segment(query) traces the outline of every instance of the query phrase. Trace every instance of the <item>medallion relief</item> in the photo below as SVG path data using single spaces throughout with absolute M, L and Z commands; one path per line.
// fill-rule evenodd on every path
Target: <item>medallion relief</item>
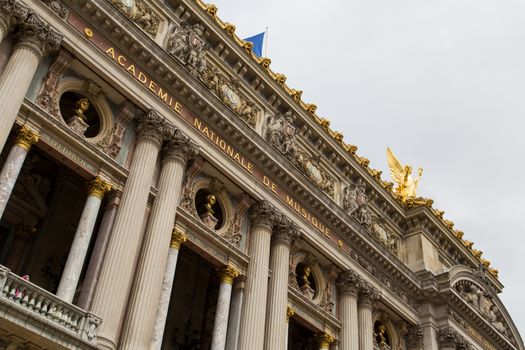
M 255 127 L 257 121 L 257 117 L 260 113 L 260 109 L 256 107 L 255 103 L 244 96 L 240 89 L 239 82 L 236 78 L 228 77 L 217 69 L 219 68 L 210 65 L 202 74 L 201 78 L 211 91 L 227 106 L 238 116 L 253 128 Z
M 335 180 L 322 169 L 320 163 L 320 155 L 309 156 L 306 152 L 302 151 L 298 151 L 296 158 L 296 164 L 305 174 L 308 178 L 312 181 L 324 192 L 333 197 L 334 195 Z

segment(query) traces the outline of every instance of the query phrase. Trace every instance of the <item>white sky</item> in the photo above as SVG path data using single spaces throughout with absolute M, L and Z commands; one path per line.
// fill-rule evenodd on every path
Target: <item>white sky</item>
M 383 178 L 388 179 L 385 151 L 388 144 L 402 161 L 425 168 L 418 194 L 435 199 L 435 207 L 446 211 L 445 217 L 454 221 L 457 229 L 465 231 L 465 238 L 473 241 L 500 272 L 500 278 L 506 287 L 500 295 L 520 332 L 525 332 L 525 273 L 522 269 L 525 230 L 523 200 L 525 196 L 524 165 L 525 143 L 525 2 L 521 0 L 272 0 L 215 0 L 221 19 L 236 24 L 238 36 L 246 37 L 259 33 L 269 26 L 268 55 L 272 60 L 272 70 L 287 75 L 289 87 L 304 90 L 303 101 L 318 104 L 317 114 L 332 121 L 332 128 L 344 133 L 345 141 L 359 146 L 358 154 L 370 158 L 372 167 L 383 170 Z

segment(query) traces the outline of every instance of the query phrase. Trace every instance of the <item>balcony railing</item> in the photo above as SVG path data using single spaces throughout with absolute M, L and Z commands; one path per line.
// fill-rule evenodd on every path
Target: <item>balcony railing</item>
M 35 325 L 44 324 L 51 326 L 62 333 L 61 339 L 72 337 L 71 341 L 77 345 L 73 348 L 93 348 L 96 343 L 97 330 L 102 321 L 100 318 L 73 305 L 63 301 L 51 293 L 14 274 L 7 268 L 0 264 L 0 308 L 7 310 L 3 317 L 19 325 L 23 325 L 19 320 L 23 317 L 28 326 L 34 330 Z M 39 334 L 44 335 L 50 331 Z M 83 343 L 88 346 L 82 346 Z

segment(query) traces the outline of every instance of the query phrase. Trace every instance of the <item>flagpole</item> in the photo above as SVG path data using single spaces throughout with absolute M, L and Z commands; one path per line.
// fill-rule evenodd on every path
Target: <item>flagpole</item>
M 268 57 L 267 52 L 268 36 L 268 27 L 266 27 L 265 34 L 265 38 L 264 53 L 264 57 Z

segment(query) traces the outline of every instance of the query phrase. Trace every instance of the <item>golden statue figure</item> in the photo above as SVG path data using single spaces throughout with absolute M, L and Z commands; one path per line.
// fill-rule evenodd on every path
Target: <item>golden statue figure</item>
M 418 169 L 418 176 L 415 180 L 412 176 L 412 167 L 408 165 L 403 166 L 390 149 L 391 148 L 387 148 L 387 156 L 390 173 L 392 179 L 397 185 L 395 193 L 401 200 L 404 204 L 425 204 L 426 200 L 418 198 L 416 192 L 423 169 L 421 168 Z
M 75 107 L 75 117 L 82 119 L 84 121 L 86 121 L 86 117 L 84 114 L 89 108 L 90 104 L 88 99 L 86 98 L 81 98 L 76 102 Z
M 204 206 L 206 209 L 207 214 L 209 214 L 213 216 L 214 212 L 213 208 L 212 210 L 213 205 L 216 203 L 216 198 L 214 194 L 209 194 L 206 198 L 206 202 Z
M 309 278 L 311 273 L 311 271 L 310 267 L 306 266 L 303 271 L 303 275 L 302 277 L 304 285 L 309 286 L 310 286 Z

